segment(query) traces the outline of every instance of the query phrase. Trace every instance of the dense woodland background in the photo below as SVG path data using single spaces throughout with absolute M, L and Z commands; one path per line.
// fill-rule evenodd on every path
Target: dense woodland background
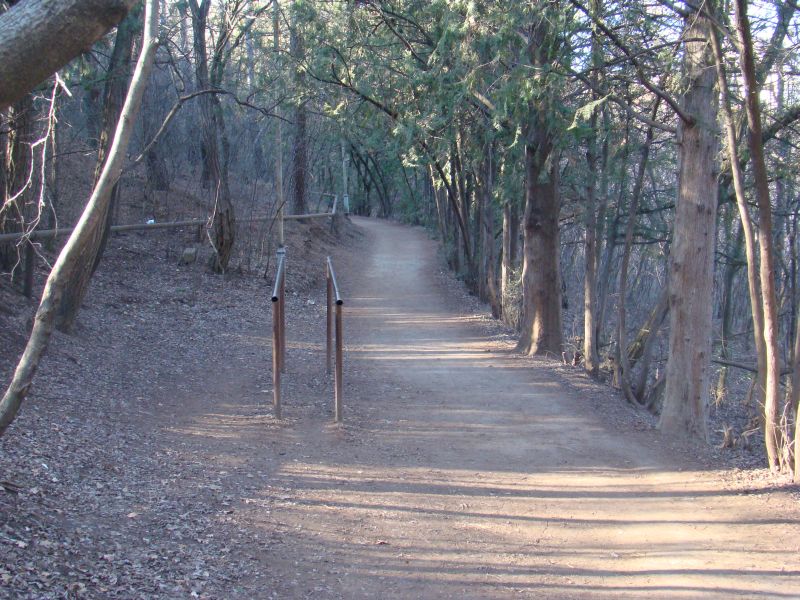
M 764 446 L 766 462 L 775 470 L 792 468 L 800 389 L 798 314 L 798 117 L 798 6 L 793 0 L 716 2 L 556 0 L 538 2 L 242 0 L 160 1 L 158 45 L 122 174 L 95 235 L 83 248 L 53 314 L 55 327 L 69 332 L 93 270 L 100 263 L 109 224 L 207 218 L 212 270 L 222 273 L 235 269 L 261 274 L 277 241 L 276 227 L 244 228 L 250 218 L 320 211 L 346 195 L 352 213 L 398 219 L 427 227 L 441 238 L 448 263 L 501 320 L 519 331 L 519 350 L 571 362 L 621 388 L 628 400 L 661 415 L 661 429 L 668 435 L 709 439 L 708 413 L 728 407 L 735 416 L 721 434 L 724 446 Z M 117 28 L 39 87 L 0 112 L 1 233 L 30 232 L 75 224 L 100 175 L 142 45 L 143 9 L 137 3 Z M 24 288 L 24 254 L 30 243 L 45 259 L 61 242 L 24 238 L 0 243 L 3 284 Z M 121 210 L 121 189 L 136 189 L 135 209 Z M 3 3 L 1 21 L 30 0 Z

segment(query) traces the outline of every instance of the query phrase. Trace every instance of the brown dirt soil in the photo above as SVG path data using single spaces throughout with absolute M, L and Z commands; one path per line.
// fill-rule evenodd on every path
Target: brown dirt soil
M 149 256 L 141 237 L 115 238 L 109 261 L 115 268 L 99 271 L 75 336 L 58 336 L 23 414 L 0 442 L 0 477 L 21 489 L 0 494 L 0 598 L 507 598 L 791 598 L 800 590 L 800 509 L 791 489 L 749 472 L 730 473 L 695 457 L 708 450 L 661 439 L 647 417 L 622 404 L 614 394 L 554 362 L 515 356 L 511 338 L 475 308 L 437 259 L 436 246 L 420 229 L 356 218 L 337 239 L 317 226 L 298 226 L 289 248 L 287 369 L 282 422 L 271 418 L 269 281 L 243 276 L 222 279 Z M 345 424 L 332 425 L 332 384 L 324 369 L 324 305 L 321 258 L 333 253 L 345 299 Z

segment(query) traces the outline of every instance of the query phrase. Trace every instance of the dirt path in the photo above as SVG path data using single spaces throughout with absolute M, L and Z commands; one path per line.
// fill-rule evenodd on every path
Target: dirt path
M 282 531 L 281 541 L 260 555 L 256 589 L 273 590 L 277 597 L 352 598 L 515 597 L 577 598 L 664 597 L 797 597 L 800 589 L 797 513 L 773 495 L 765 498 L 722 490 L 717 477 L 689 470 L 675 458 L 657 456 L 659 450 L 603 427 L 553 381 L 542 381 L 503 343 L 487 343 L 478 330 L 452 309 L 439 280 L 435 246 L 419 231 L 378 221 L 358 219 L 371 241 L 368 254 L 341 277 L 346 296 L 347 378 L 346 426 L 341 429 L 328 425 L 327 415 L 304 419 L 282 430 L 287 458 L 269 476 L 269 482 L 249 499 L 238 518 L 254 531 Z
M 613 427 L 604 416 L 620 402 L 601 403 L 599 385 L 571 390 L 548 363 L 515 356 L 506 337 L 488 335 L 485 322 L 464 316 L 452 277 L 441 273 L 435 244 L 420 230 L 367 219 L 353 219 L 366 234 L 360 252 L 336 260 L 346 304 L 345 426 L 332 425 L 331 386 L 323 368 L 324 302 L 320 295 L 290 292 L 288 350 L 283 422 L 271 418 L 266 282 L 243 277 L 216 291 L 217 279 L 179 270 L 167 262 L 141 287 L 151 268 L 138 253 L 128 261 L 142 272 L 114 271 L 86 312 L 82 336 L 58 339 L 58 369 L 44 368 L 38 394 L 3 443 L 0 470 L 24 488 L 18 495 L 0 496 L 0 598 L 582 598 L 797 598 L 800 582 L 798 506 L 786 491 L 733 483 L 719 472 L 706 471 L 630 420 Z M 289 259 L 289 287 L 292 291 L 292 261 L 304 260 L 299 249 Z M 81 366 L 69 374 L 70 361 L 86 361 L 94 370 Z M 158 287 L 175 279 L 175 290 Z

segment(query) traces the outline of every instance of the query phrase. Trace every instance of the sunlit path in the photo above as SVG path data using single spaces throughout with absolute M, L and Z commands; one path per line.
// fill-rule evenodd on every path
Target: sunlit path
M 800 584 L 796 523 L 779 512 L 768 512 L 758 497 L 727 493 L 712 474 L 688 470 L 671 459 L 596 422 L 554 380 L 536 381 L 531 369 L 502 342 L 487 343 L 475 326 L 452 309 L 437 276 L 436 248 L 420 231 L 374 220 L 356 219 L 370 235 L 373 246 L 363 265 L 342 277 L 350 296 L 347 303 L 347 384 L 346 425 L 342 430 L 320 423 L 286 434 L 291 454 L 262 489 L 247 498 L 246 520 L 254 531 L 280 530 L 284 540 L 264 556 L 264 584 L 298 597 L 362 598 L 511 597 L 562 598 L 667 598 L 796 597 Z

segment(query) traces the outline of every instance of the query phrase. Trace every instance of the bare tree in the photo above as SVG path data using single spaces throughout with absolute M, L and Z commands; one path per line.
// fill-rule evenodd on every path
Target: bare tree
M 131 136 L 135 120 L 154 59 L 157 45 L 158 9 L 158 0 L 147 0 L 142 53 L 139 58 L 105 165 L 81 217 L 58 258 L 48 277 L 30 336 L 23 354 L 18 363 L 11 381 L 0 402 L 0 436 L 4 433 L 15 417 L 32 384 L 41 359 L 48 347 L 61 297 L 71 284 L 69 276 L 77 267 L 91 268 L 91 264 L 82 263 L 86 246 L 92 243 L 104 225 L 104 219 L 113 189 L 121 174 L 127 146 Z
M 0 16 L 0 80 L 3 84 L 0 88 L 0 110 L 19 100 L 33 88 L 84 51 L 122 20 L 137 0 L 27 0 L 18 4 Z

